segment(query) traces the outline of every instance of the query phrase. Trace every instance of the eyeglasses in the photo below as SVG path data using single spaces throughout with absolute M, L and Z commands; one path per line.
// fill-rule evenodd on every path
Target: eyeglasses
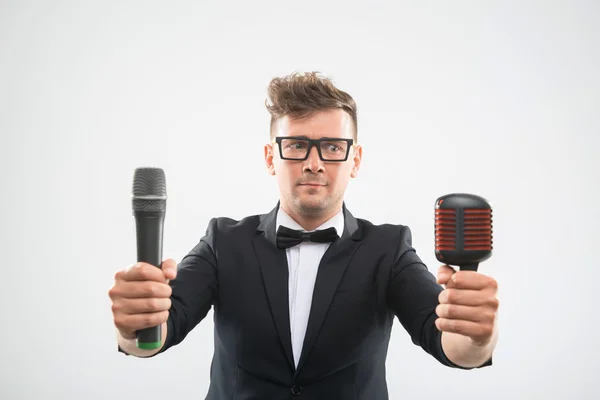
M 313 145 L 317 148 L 320 159 L 327 162 L 342 162 L 347 160 L 349 154 L 350 148 L 356 146 L 353 139 L 330 138 L 310 139 L 303 137 L 294 136 L 286 137 L 277 136 L 271 142 L 278 145 L 281 158 L 285 160 L 306 160 Z

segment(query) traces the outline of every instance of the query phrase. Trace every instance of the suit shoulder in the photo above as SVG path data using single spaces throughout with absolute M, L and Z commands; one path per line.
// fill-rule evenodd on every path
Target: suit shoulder
M 409 250 L 414 250 L 412 242 L 412 232 L 408 225 L 401 224 L 385 223 L 375 224 L 370 221 L 363 219 L 356 219 L 364 231 L 364 235 L 365 239 L 372 243 L 376 243 L 381 248 L 394 252 L 394 260 L 397 260 L 404 253 Z
M 398 235 L 403 231 L 411 231 L 407 225 L 399 224 L 385 223 L 375 224 L 368 220 L 361 218 L 357 218 L 358 223 L 364 229 L 367 234 L 374 235 L 383 235 L 381 236 Z
M 206 233 L 207 236 L 213 236 L 217 235 L 221 237 L 225 236 L 250 233 L 255 231 L 259 224 L 261 215 L 256 214 L 237 219 L 230 217 L 222 216 L 214 217 L 209 221 Z

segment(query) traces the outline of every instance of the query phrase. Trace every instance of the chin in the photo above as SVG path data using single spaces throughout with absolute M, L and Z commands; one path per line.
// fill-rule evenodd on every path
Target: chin
M 320 196 L 318 197 L 305 197 L 303 196 L 299 198 L 295 198 L 294 204 L 301 213 L 305 215 L 320 215 L 328 209 L 329 203 L 327 199 Z

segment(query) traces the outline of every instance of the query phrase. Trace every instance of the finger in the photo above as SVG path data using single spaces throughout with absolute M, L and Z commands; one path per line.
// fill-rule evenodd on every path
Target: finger
M 167 281 L 174 279 L 175 279 L 177 272 L 177 266 L 176 262 L 172 259 L 167 259 L 163 261 L 161 268 L 164 276 Z
M 118 301 L 112 304 L 112 309 L 113 313 L 136 314 L 168 311 L 171 306 L 171 302 L 170 298 L 138 298 L 134 299 L 126 299 L 126 301 Z
M 169 315 L 169 311 L 161 311 L 163 312 L 136 314 L 134 315 L 124 314 L 116 314 L 114 320 L 115 325 L 119 330 L 131 332 L 160 325 L 168 320 Z
M 493 289 L 497 289 L 497 282 L 491 277 L 480 273 L 475 271 L 458 271 L 451 277 L 450 282 L 452 282 L 451 287 L 461 289 L 479 290 L 489 288 Z
M 115 299 L 121 297 L 130 299 L 141 298 L 169 298 L 172 293 L 172 288 L 166 283 L 150 281 L 145 282 L 131 281 L 133 282 L 125 281 L 121 281 L 110 290 L 110 298 Z
M 137 335 L 135 330 L 127 330 L 120 328 L 118 328 L 121 336 L 125 339 L 130 339 L 128 340 L 136 339 Z
M 157 267 L 147 263 L 139 262 L 116 274 L 115 279 L 121 279 L 127 281 L 147 281 L 149 280 L 159 282 L 164 282 L 165 278 L 164 274 L 161 269 Z
M 447 265 L 441 265 L 438 270 L 437 277 L 437 283 L 443 285 L 444 285 L 448 282 L 451 277 L 455 272 L 455 270 L 449 266 Z
M 439 304 L 436 308 L 436 313 L 440 318 L 453 319 L 476 322 L 482 322 L 486 323 L 493 322 L 495 318 L 495 311 L 491 308 L 479 306 L 474 307 L 452 304 Z
M 466 321 L 454 319 L 438 318 L 435 322 L 436 327 L 441 331 L 455 333 L 470 337 L 477 341 L 483 340 L 493 334 L 493 324 L 489 323 L 484 324 L 470 321 Z
M 439 303 L 444 304 L 452 304 L 468 306 L 487 306 L 494 309 L 498 309 L 499 302 L 497 297 L 493 292 L 478 290 L 470 290 L 450 288 L 447 288 L 441 292 L 438 297 Z

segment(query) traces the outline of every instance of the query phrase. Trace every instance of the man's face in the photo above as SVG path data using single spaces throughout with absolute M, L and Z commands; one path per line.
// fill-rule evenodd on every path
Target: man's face
M 344 194 L 350 179 L 357 176 L 363 149 L 359 146 L 350 146 L 347 160 L 342 162 L 331 162 L 321 160 L 316 146 L 311 147 L 307 160 L 298 161 L 282 159 L 277 142 L 265 146 L 265 160 L 270 174 L 276 176 L 279 188 L 281 201 L 284 208 L 291 212 L 307 217 L 316 217 L 327 214 L 340 208 L 343 201 Z M 276 136 L 299 136 L 311 139 L 318 139 L 323 137 L 352 139 L 354 130 L 353 122 L 349 114 L 342 110 L 338 109 L 317 113 L 307 118 L 298 120 L 287 117 L 280 119 L 274 128 Z M 294 148 L 302 148 L 296 144 Z

